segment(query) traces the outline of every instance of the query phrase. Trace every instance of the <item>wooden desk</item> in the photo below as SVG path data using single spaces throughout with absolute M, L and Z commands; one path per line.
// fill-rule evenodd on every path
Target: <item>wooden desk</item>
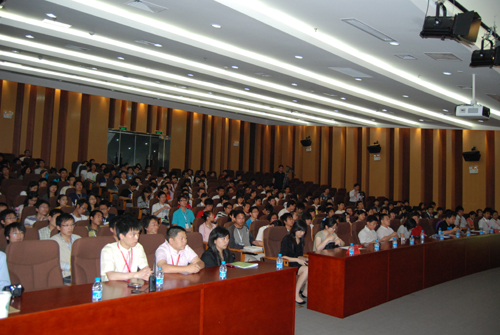
M 500 266 L 500 234 L 455 238 L 440 241 L 428 238 L 423 245 L 417 239 L 414 246 L 410 246 L 408 240 L 403 246 L 399 243 L 397 248 L 392 248 L 392 242 L 381 243 L 381 251 L 375 252 L 372 244 L 357 255 L 348 256 L 347 251 L 342 249 L 324 250 L 320 252 L 309 253 L 309 265 L 308 308 L 323 313 L 342 318 L 352 315 L 394 299 L 410 294 L 419 290 L 470 274 Z
M 296 269 L 275 270 L 275 265 L 261 262 L 257 269 L 228 269 L 227 280 L 221 281 L 218 277 L 218 268 L 207 268 L 197 274 L 187 275 L 173 274 L 165 275 L 163 291 L 133 295 L 125 282 L 114 281 L 103 283 L 103 301 L 91 303 L 91 284 L 68 286 L 61 288 L 29 292 L 24 293 L 22 298 L 16 298 L 12 306 L 21 310 L 0 321 L 2 332 L 16 334 L 34 333 L 39 334 L 116 334 L 121 332 L 127 334 L 134 330 L 140 332 L 167 332 L 171 334 L 233 334 L 237 333 L 276 334 L 293 334 L 295 325 L 295 283 Z

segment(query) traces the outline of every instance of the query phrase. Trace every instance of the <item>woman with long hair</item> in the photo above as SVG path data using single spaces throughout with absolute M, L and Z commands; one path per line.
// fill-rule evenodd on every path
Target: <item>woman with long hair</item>
M 230 252 L 228 248 L 229 240 L 229 232 L 226 228 L 222 227 L 215 227 L 211 232 L 208 239 L 208 249 L 202 254 L 201 259 L 205 264 L 205 268 L 220 266 L 222 261 L 226 261 L 226 264 L 234 262 L 235 258 L 234 254 Z
M 25 191 L 21 191 L 20 195 L 26 195 L 30 192 L 38 192 L 38 182 L 36 181 L 30 181 L 28 184 L 27 189 Z
M 283 239 L 281 243 L 281 249 L 280 251 L 284 259 L 288 259 L 290 267 L 298 267 L 295 302 L 301 305 L 306 303 L 303 299 L 307 298 L 307 289 L 308 267 L 307 259 L 303 257 L 304 243 L 305 236 L 307 232 L 307 224 L 302 220 L 300 219 L 295 221 L 289 233 Z M 304 287 L 302 293 L 301 292 L 302 287 Z
M 18 217 L 21 218 L 23 209 L 26 207 L 28 207 L 35 206 L 35 205 L 38 200 L 38 194 L 37 192 L 29 191 L 24 201 L 24 203 L 19 206 L 15 209 Z
M 329 218 L 325 218 L 321 223 L 321 230 L 315 235 L 313 251 L 320 251 L 326 249 L 333 249 L 337 247 L 341 247 L 345 245 L 344 241 L 343 241 L 337 236 L 336 232 L 339 219 L 336 215 Z
M 153 193 L 151 187 L 147 186 L 145 187 L 144 187 L 139 196 L 137 199 L 137 206 L 141 208 L 143 208 L 143 214 L 146 214 L 149 210 L 149 203 Z

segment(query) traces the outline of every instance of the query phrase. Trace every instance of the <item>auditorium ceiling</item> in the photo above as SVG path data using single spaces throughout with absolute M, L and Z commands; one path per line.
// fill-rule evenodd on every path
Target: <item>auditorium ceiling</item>
M 464 45 L 453 40 L 423 39 L 419 36 L 426 14 L 435 16 L 435 3 L 422 0 L 360 0 L 352 1 L 298 0 L 146 0 L 6 0 L 0 10 L 0 78 L 62 89 L 87 91 L 110 97 L 124 97 L 130 100 L 270 124 L 465 129 L 500 130 L 500 74 L 498 68 L 469 68 L 472 51 L 479 49 L 484 30 L 480 30 L 476 45 Z M 454 117 L 455 106 L 469 103 L 472 97 L 472 75 L 476 77 L 476 100 L 491 109 L 491 119 L 482 121 Z M 495 14 L 500 14 L 500 2 L 459 0 L 464 7 L 478 12 L 487 26 L 494 27 Z M 447 1 L 448 17 L 462 12 Z

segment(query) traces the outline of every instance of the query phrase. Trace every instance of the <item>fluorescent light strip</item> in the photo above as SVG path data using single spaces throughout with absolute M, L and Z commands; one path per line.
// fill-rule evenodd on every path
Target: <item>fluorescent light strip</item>
M 135 45 L 125 43 L 95 35 L 90 35 L 86 32 L 78 31 L 74 29 L 59 29 L 55 26 L 43 24 L 43 22 L 4 12 L 0 10 L 0 17 L 1 17 L 47 29 L 89 40 L 89 44 L 94 44 L 94 42 L 99 42 L 108 46 L 112 45 L 132 51 L 150 55 L 151 56 L 196 68 L 234 78 L 237 81 L 245 81 L 250 82 L 258 86 L 263 86 L 286 92 L 291 95 L 296 96 L 301 96 L 310 99 L 320 100 L 323 103 L 330 105 L 334 104 L 338 108 L 350 109 L 361 112 L 374 115 L 390 121 L 400 123 L 406 125 L 418 125 L 419 123 L 411 120 L 390 115 L 378 115 L 376 111 L 348 103 L 312 94 L 280 85 L 271 83 L 261 80 L 236 73 L 231 72 L 204 64 L 191 61 L 178 57 L 139 47 Z M 359 122 L 359 118 L 350 117 L 340 113 L 337 115 L 331 113 L 332 117 L 347 119 L 350 118 Z
M 347 120 L 360 124 L 377 125 L 377 123 L 369 120 L 351 116 L 332 111 L 304 105 L 284 100 L 282 100 L 254 93 L 244 91 L 190 78 L 152 69 L 116 61 L 105 58 L 90 55 L 56 47 L 49 46 L 39 43 L 30 41 L 23 39 L 19 39 L 0 34 L 0 41 L 4 41 L 42 50 L 43 51 L 50 51 L 59 54 L 64 54 L 75 58 L 79 58 L 86 62 L 91 61 L 115 66 L 126 71 L 134 70 L 142 74 L 147 73 L 155 77 L 159 77 L 166 78 L 170 80 L 179 80 L 187 82 L 193 86 L 202 86 L 207 88 L 220 90 L 243 96 L 265 100 L 274 103 L 284 105 L 297 110 L 305 110 L 321 114 L 329 118 L 335 118 Z M 4 53 L 6 56 L 16 58 L 10 53 Z M 317 120 L 324 120 L 324 122 L 330 123 L 330 120 L 315 118 Z M 244 102 L 236 100 L 232 100 L 236 103 L 244 104 Z M 311 119 L 315 117 L 304 115 Z
M 156 31 L 163 31 L 176 35 L 233 53 L 282 68 L 311 78 L 311 81 L 320 81 L 335 86 L 391 104 L 431 116 L 432 117 L 472 127 L 472 123 L 453 118 L 406 103 L 351 85 L 306 70 L 241 48 L 200 35 L 191 33 L 185 30 L 145 16 L 129 12 L 118 7 L 94 0 L 72 0 L 72 2 L 117 16 L 129 20 L 152 27 Z M 312 37 L 317 38 L 315 29 L 310 27 L 299 21 L 276 10 L 274 10 L 256 1 L 251 1 L 251 8 L 276 19 L 283 17 L 292 21 L 298 26 L 294 26 L 287 22 L 287 25 L 303 32 L 308 33 Z M 375 64 L 382 64 L 387 67 L 391 66 L 371 56 L 364 54 L 325 34 L 321 34 L 322 38 L 328 40 L 329 44 L 334 43 L 340 44 L 344 51 L 348 50 L 359 55 L 353 55 L 366 61 L 368 57 Z M 433 86 L 435 91 L 441 91 L 443 89 L 435 85 L 423 81 L 403 71 L 389 67 L 400 74 L 405 74 L 418 81 L 425 83 L 425 87 Z M 63 2 L 56 0 L 48 0 L 52 2 L 67 6 L 67 0 Z M 465 98 L 450 92 L 448 92 L 460 100 Z M 249 5 L 241 1 L 233 0 L 245 6 Z M 264 10 L 272 11 L 278 18 L 275 17 Z M 404 118 L 406 124 L 414 122 Z M 299 25 L 303 29 L 297 29 Z M 217 1 L 223 4 L 224 1 Z M 160 34 L 156 34 L 165 37 Z
M 70 71 L 83 73 L 91 75 L 96 75 L 108 79 L 112 79 L 150 87 L 159 88 L 181 94 L 222 101 L 229 103 L 238 104 L 254 108 L 263 109 L 269 112 L 284 114 L 289 116 L 292 113 L 288 110 L 271 107 L 250 102 L 242 101 L 221 96 L 194 91 L 189 91 L 185 89 L 160 84 L 138 79 L 132 78 L 96 70 L 79 67 L 42 59 L 42 60 L 35 57 L 28 56 L 15 53 L 0 51 L 0 56 L 8 57 L 12 58 L 49 66 Z M 321 123 L 331 125 L 337 125 L 338 123 L 329 119 L 325 119 L 297 112 L 292 115 L 296 118 L 302 118 Z
M 19 64 L 2 61 L 0 63 L 0 67 L 13 68 L 28 72 L 39 73 L 52 76 L 56 76 L 73 80 L 77 80 L 91 83 L 127 91 L 131 91 L 148 95 L 152 95 L 156 98 L 160 96 L 166 99 L 173 100 L 180 100 L 187 103 L 195 105 L 207 105 L 218 109 L 225 110 L 229 109 L 239 113 L 250 115 L 257 115 L 264 118 L 271 119 L 277 119 L 283 121 L 305 125 L 309 124 L 308 122 L 298 119 L 271 114 L 238 107 L 201 100 L 191 98 L 182 96 L 178 96 L 129 86 L 85 77 L 48 70 L 41 69 Z

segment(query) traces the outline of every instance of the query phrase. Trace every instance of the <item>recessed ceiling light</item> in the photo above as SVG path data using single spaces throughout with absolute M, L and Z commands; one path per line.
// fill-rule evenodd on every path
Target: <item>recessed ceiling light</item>
M 51 13 L 46 13 L 46 17 L 47 16 L 53 19 L 56 19 L 57 17 L 55 14 Z
M 157 47 L 162 47 L 162 44 L 158 43 L 155 43 L 154 46 Z
M 374 119 L 370 119 L 375 122 L 377 120 L 373 118 Z
M 362 81 L 362 78 L 355 78 L 356 81 Z
M 298 101 L 295 99 L 291 101 L 296 102 Z
M 126 59 L 125 58 L 121 56 L 118 56 L 117 59 L 122 60 Z
M 249 88 L 246 87 L 243 89 L 247 90 L 251 90 Z
M 186 75 L 193 77 L 191 76 L 195 76 L 193 74 L 189 73 Z
M 212 24 L 212 28 L 213 27 L 217 29 L 220 29 L 222 26 L 218 24 L 214 24 L 216 23 Z
M 444 112 L 448 112 L 450 110 L 446 109 L 443 109 Z
M 28 34 L 24 36 L 27 38 L 32 39 L 35 37 L 29 34 Z
M 403 95 L 404 98 L 408 98 L 410 96 L 406 95 Z
M 396 41 L 392 41 L 388 43 L 391 45 L 396 46 L 400 45 L 400 43 Z
M 383 112 L 387 112 L 387 109 L 383 108 L 385 109 L 382 109 Z
M 443 72 L 444 75 L 448 75 L 448 76 L 453 74 L 450 72 L 445 72 L 447 71 Z
M 231 66 L 233 69 L 238 69 L 239 67 L 235 65 Z
M 95 67 L 91 67 L 92 70 L 97 70 L 97 68 Z
M 56 19 L 44 19 L 43 22 L 48 24 L 63 28 L 70 28 L 71 26 L 72 25 L 64 23 L 54 20 Z
M 424 119 L 419 119 L 420 122 L 424 122 Z
M 16 50 L 11 51 L 14 53 L 20 53 L 18 52 L 20 51 Z
M 341 100 L 346 100 L 346 97 L 341 97 Z
M 481 123 L 485 121 L 481 120 L 478 120 L 478 122 L 482 122 Z
M 160 84 L 160 81 L 158 80 L 156 80 L 155 83 Z
M 297 55 L 294 57 L 298 59 L 303 59 L 303 56 Z
M 299 86 L 297 85 L 299 84 L 295 83 L 290 84 L 293 86 Z

